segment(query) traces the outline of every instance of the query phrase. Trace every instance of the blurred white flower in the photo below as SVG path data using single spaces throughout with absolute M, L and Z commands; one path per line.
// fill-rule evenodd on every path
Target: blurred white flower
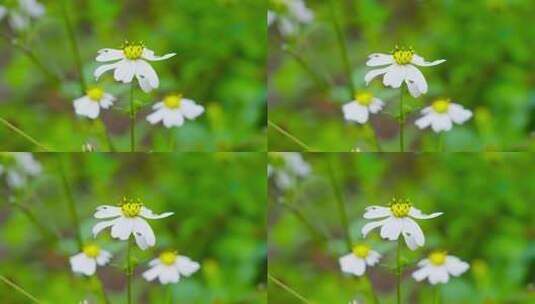
M 200 269 L 199 263 L 192 261 L 189 257 L 178 255 L 174 252 L 170 251 L 162 252 L 159 257 L 154 259 L 149 262 L 150 269 L 146 271 L 141 275 L 148 281 L 152 281 L 156 278 L 158 278 L 161 284 L 177 283 L 180 279 L 181 276 L 188 277 Z
M 439 283 L 447 284 L 450 275 L 455 276 L 459 276 L 470 268 L 469 264 L 452 255 L 447 255 L 447 253 L 442 251 L 434 251 L 425 259 L 421 260 L 418 264 L 420 268 L 412 274 L 413 278 L 417 281 L 421 281 L 427 278 L 430 284 L 435 285 Z
M 384 75 L 383 80 L 384 85 L 394 88 L 398 88 L 405 82 L 411 95 L 417 97 L 428 92 L 428 86 L 426 80 L 420 70 L 414 65 L 427 67 L 437 65 L 447 61 L 443 59 L 430 62 L 426 62 L 423 57 L 418 56 L 412 49 L 400 48 L 396 46 L 392 54 L 374 53 L 368 56 L 367 66 L 380 66 L 389 65 L 386 67 L 370 70 L 365 76 L 365 81 L 367 85 L 377 76 Z
M 8 21 L 11 27 L 16 30 L 21 31 L 27 28 L 32 18 L 36 19 L 44 15 L 45 9 L 43 5 L 35 0 L 18 0 L 18 8 L 14 5 L 0 5 L 0 22 L 7 14 L 8 18 Z
M 310 165 L 304 161 L 301 154 L 296 152 L 275 152 L 269 153 L 270 159 L 270 164 L 268 164 L 268 177 L 272 177 L 275 183 L 280 189 L 285 190 L 295 185 L 298 180 L 310 174 L 311 170 Z
M 95 61 L 102 62 L 117 61 L 114 63 L 102 65 L 95 70 L 94 75 L 98 81 L 101 75 L 110 70 L 114 70 L 114 80 L 130 84 L 135 76 L 138 81 L 141 88 L 144 92 L 149 92 L 159 87 L 159 78 L 155 71 L 147 61 L 159 61 L 168 59 L 176 55 L 175 53 L 170 53 L 160 57 L 155 55 L 153 51 L 147 48 L 141 43 L 131 43 L 126 41 L 120 50 L 107 48 L 99 50 Z
M 18 152 L 7 152 L 2 154 L 0 160 L 3 160 L 0 164 L 0 175 L 5 174 L 8 186 L 12 188 L 20 188 L 26 184 L 28 177 L 34 177 L 40 175 L 42 171 L 42 168 L 40 163 L 34 159 L 32 153 Z
M 99 115 L 100 111 L 100 108 L 107 109 L 113 105 L 113 103 L 116 99 L 114 96 L 105 92 L 99 87 L 93 87 L 87 90 L 86 95 L 75 100 L 73 104 L 77 115 L 84 116 L 92 119 L 96 119 Z
M 451 130 L 453 123 L 462 124 L 472 117 L 472 112 L 464 108 L 460 105 L 453 103 L 448 99 L 439 99 L 434 101 L 432 105 L 425 108 L 421 111 L 422 117 L 415 121 L 416 126 L 421 129 L 431 126 L 432 130 L 437 133 Z
M 364 237 L 372 230 L 381 226 L 380 235 L 383 239 L 392 240 L 398 240 L 400 234 L 403 234 L 404 239 L 409 249 L 414 250 L 424 245 L 425 239 L 423 232 L 418 224 L 412 219 L 429 219 L 437 217 L 444 213 L 438 212 L 427 215 L 422 213 L 419 209 L 412 207 L 409 200 L 395 199 L 394 197 L 389 207 L 375 206 L 367 207 L 363 217 L 366 219 L 382 219 L 378 221 L 374 221 L 366 224 L 361 231 Z
M 97 207 L 94 217 L 98 219 L 102 219 L 115 218 L 113 219 L 100 222 L 93 226 L 92 231 L 94 238 L 104 229 L 111 227 L 111 237 L 122 240 L 128 240 L 131 234 L 134 235 L 136 243 L 140 249 L 144 250 L 151 246 L 155 245 L 156 238 L 152 229 L 145 219 L 159 219 L 171 216 L 174 212 L 166 212 L 159 215 L 154 213 L 149 209 L 143 206 L 139 199 L 135 201 L 130 199 L 123 198 L 122 204 L 120 207 L 105 205 Z
M 102 249 L 97 245 L 93 244 L 89 244 L 84 246 L 82 252 L 70 257 L 69 261 L 70 261 L 72 271 L 76 273 L 80 273 L 85 275 L 90 276 L 94 274 L 96 270 L 96 266 L 103 266 L 108 263 L 112 256 L 110 253 Z
M 268 27 L 277 22 L 279 30 L 282 35 L 289 36 L 293 35 L 297 30 L 299 24 L 306 24 L 312 22 L 314 18 L 314 14 L 310 9 L 306 7 L 304 0 L 270 0 L 267 15 Z
M 342 272 L 348 273 L 352 274 L 356 276 L 361 276 L 365 273 L 366 269 L 366 265 L 373 266 L 378 263 L 381 256 L 378 252 L 374 251 L 367 245 L 360 244 L 353 247 L 352 252 L 339 258 L 339 264 L 341 268 Z
M 381 99 L 374 97 L 371 93 L 363 91 L 355 94 L 354 98 L 351 102 L 344 104 L 342 108 L 345 120 L 354 121 L 358 123 L 363 124 L 367 122 L 369 117 L 369 113 L 375 114 L 382 110 L 384 103 Z
M 204 107 L 195 103 L 193 100 L 184 98 L 179 94 L 177 95 L 170 95 L 165 97 L 163 101 L 157 102 L 153 107 L 154 112 L 147 116 L 147 121 L 152 124 L 156 124 L 162 122 L 165 127 L 170 128 L 174 126 L 179 127 L 183 125 L 185 118 L 192 120 L 201 115 L 204 111 Z

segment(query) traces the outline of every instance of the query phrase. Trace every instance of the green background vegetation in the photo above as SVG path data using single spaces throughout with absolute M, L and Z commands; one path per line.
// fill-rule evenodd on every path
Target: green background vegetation
M 137 248 L 132 251 L 138 263 L 133 287 L 136 303 L 164 303 L 169 289 L 156 282 L 146 282 L 140 274 L 147 269 L 147 262 L 163 250 L 173 249 L 201 263 L 200 271 L 170 287 L 175 303 L 203 304 L 208 303 L 266 303 L 265 279 L 266 271 L 266 243 L 265 239 L 266 189 L 265 175 L 257 173 L 265 171 L 265 155 L 244 153 L 185 154 L 181 155 L 161 154 L 148 155 L 136 154 L 79 154 L 68 155 L 41 154 L 35 157 L 42 162 L 44 167 L 43 175 L 32 179 L 28 186 L 18 191 L 9 191 L 2 181 L 0 207 L 0 273 L 20 285 L 44 303 L 77 303 L 84 298 L 95 304 L 99 297 L 93 282 L 71 272 L 68 257 L 77 253 L 75 235 L 66 197 L 59 174 L 58 163 L 61 159 L 70 184 L 80 220 L 83 240 L 92 241 L 91 228 L 98 221 L 92 217 L 96 207 L 103 204 L 117 204 L 123 196 L 140 197 L 150 209 L 157 213 L 172 211 L 174 215 L 165 219 L 149 221 L 157 237 L 156 246 L 144 251 Z M 111 239 L 109 229 L 100 234 L 96 241 L 114 255 L 109 265 L 97 269 L 112 303 L 126 303 L 125 276 L 122 269 L 125 265 L 126 242 Z M 0 281 L 0 298 L 2 303 L 30 303 L 25 298 Z M 48 230 L 38 229 L 23 210 L 12 203 L 22 204 Z
M 528 0 L 461 0 L 421 1 L 335 0 L 337 19 L 346 35 L 353 82 L 357 90 L 366 88 L 363 75 L 370 69 L 365 64 L 368 55 L 377 52 L 389 53 L 397 45 L 413 46 L 416 52 L 428 60 L 447 59 L 445 63 L 435 67 L 421 68 L 429 84 L 429 93 L 417 99 L 406 97 L 406 111 L 410 111 L 406 136 L 406 146 L 416 151 L 436 151 L 438 137 L 428 129 L 420 132 L 412 122 L 419 116 L 416 111 L 431 103 L 436 97 L 447 97 L 473 111 L 475 116 L 462 126 L 455 126 L 445 137 L 446 151 L 504 151 L 533 150 L 535 144 L 532 133 L 535 125 L 535 62 L 533 58 L 535 28 L 530 24 L 535 11 L 535 2 Z M 269 119 L 289 131 L 314 149 L 321 151 L 349 151 L 356 146 L 365 151 L 374 150 L 366 130 L 354 123 L 345 123 L 341 110 L 342 104 L 351 100 L 346 76 L 329 9 L 330 0 L 306 0 L 307 5 L 316 13 L 316 20 L 311 24 L 303 27 L 299 35 L 293 38 L 281 38 L 275 26 L 271 28 L 268 35 Z M 375 79 L 368 88 L 387 103 L 386 109 L 373 117 L 372 122 L 386 151 L 398 151 L 398 128 L 396 118 L 399 112 L 399 90 L 383 87 L 381 81 Z M 270 127 L 269 132 L 269 149 L 273 151 L 297 151 L 302 149 Z M 282 51 L 283 44 L 302 58 L 316 74 L 330 84 L 325 90 L 293 57 Z
M 74 22 L 84 68 L 83 73 L 89 85 L 95 85 L 93 72 L 99 64 L 94 59 L 100 48 L 119 48 L 125 40 L 142 41 L 158 55 L 176 51 L 178 55 L 168 60 L 152 63 L 160 78 L 160 88 L 148 94 L 136 88 L 136 102 L 140 108 L 138 116 L 138 146 L 140 150 L 169 151 L 169 137 L 176 137 L 176 151 L 265 151 L 266 140 L 264 135 L 266 111 L 265 67 L 266 49 L 265 23 L 266 5 L 262 1 L 246 0 L 206 0 L 200 1 L 180 0 L 122 1 L 92 0 L 88 1 L 68 1 L 70 17 Z M 72 101 L 81 95 L 74 60 L 60 10 L 61 1 L 41 1 L 46 5 L 47 13 L 43 18 L 36 21 L 29 32 L 20 34 L 21 40 L 50 70 L 62 76 L 62 82 L 58 85 L 52 84 L 27 57 L 0 36 L 0 112 L 3 117 L 53 150 L 60 151 L 81 151 L 84 143 L 93 143 L 101 152 L 108 149 L 102 134 L 102 125 L 85 118 L 75 116 Z M 152 126 L 145 119 L 153 103 L 162 99 L 166 93 L 183 93 L 185 97 L 195 100 L 206 108 L 206 112 L 195 121 L 189 121 L 171 133 L 162 125 Z M 112 110 L 104 111 L 103 118 L 119 151 L 129 151 L 129 86 L 114 81 L 111 73 L 106 73 L 99 82 L 105 89 L 119 98 Z M 0 150 L 9 151 L 38 150 L 28 142 L 2 126 L 0 130 Z M 7 23 L 4 19 L 0 25 L 0 31 L 9 36 L 20 36 L 10 31 Z
M 328 162 L 331 162 L 336 184 L 342 195 L 348 215 L 350 235 L 353 242 L 363 241 L 360 230 L 367 221 L 362 218 L 366 206 L 387 204 L 393 197 L 409 198 L 414 206 L 426 213 L 442 211 L 443 215 L 435 219 L 418 221 L 426 237 L 426 246 L 413 252 L 404 247 L 402 254 L 407 268 L 403 275 L 402 292 L 404 296 L 403 303 L 433 303 L 433 290 L 428 283 L 417 283 L 410 276 L 417 262 L 433 250 L 442 249 L 470 263 L 470 270 L 442 287 L 442 303 L 455 304 L 502 303 L 526 304 L 535 302 L 535 214 L 532 199 L 535 194 L 533 184 L 535 178 L 533 157 L 529 154 L 501 154 L 488 152 L 484 154 L 427 154 L 419 155 L 387 154 L 306 154 L 304 159 L 312 165 L 312 173 L 289 191 L 282 192 L 273 186 L 269 187 L 269 220 L 268 224 L 269 262 L 269 273 L 297 291 L 314 303 L 346 303 L 355 298 L 362 303 L 374 303 L 368 301 L 369 291 L 365 282 L 341 273 L 338 264 L 338 258 L 347 253 L 342 224 L 328 171 Z M 396 243 L 382 240 L 375 229 L 365 241 L 384 256 L 379 265 L 367 270 L 383 304 L 395 303 L 395 269 Z M 297 299 L 270 281 L 268 290 L 270 302 L 281 304 L 299 303 Z M 290 208 L 285 207 L 281 202 L 287 203 L 309 222 L 319 232 L 316 237 Z

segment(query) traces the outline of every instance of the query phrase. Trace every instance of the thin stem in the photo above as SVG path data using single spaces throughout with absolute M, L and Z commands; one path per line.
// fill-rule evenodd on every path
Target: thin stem
M 35 303 L 42 303 L 41 301 L 36 298 L 24 289 L 8 279 L 2 275 L 0 275 L 0 280 L 2 281 L 17 291 L 25 296 L 31 300 Z
M 164 303 L 169 304 L 173 304 L 173 298 L 172 285 L 168 285 L 166 288 L 166 299 Z
M 169 148 L 171 152 L 174 152 L 176 148 L 176 137 L 175 130 L 172 128 L 170 128 L 169 131 Z
M 100 118 L 97 120 L 100 128 L 101 129 L 107 144 L 109 152 L 116 152 L 116 150 L 112 140 L 111 136 L 107 127 L 102 118 Z
M 400 89 L 400 102 L 399 109 L 400 113 L 399 115 L 400 135 L 400 152 L 404 152 L 404 132 L 405 116 L 403 98 L 403 85 Z
M 286 291 L 298 299 L 302 302 L 308 304 L 312 304 L 312 302 L 307 299 L 296 291 L 279 280 L 274 277 L 270 274 L 268 274 L 268 279 L 270 280 L 278 286 Z
M 382 152 L 382 148 L 379 142 L 378 136 L 377 135 L 370 122 L 366 124 L 364 124 L 364 130 L 371 134 L 371 138 L 374 146 L 375 146 L 377 152 Z
M 51 150 L 45 146 L 29 135 L 6 120 L 5 119 L 0 117 L 0 122 L 5 125 L 9 129 L 23 137 L 30 142 L 38 147 L 42 150 L 47 152 Z
M 131 257 L 132 242 L 132 238 L 128 238 L 127 253 L 127 302 L 128 304 L 132 304 L 133 303 L 132 298 L 132 279 L 133 273 Z
M 402 238 L 400 237 L 398 238 L 397 251 L 397 261 L 396 280 L 397 300 L 397 304 L 401 304 L 401 274 L 402 270 L 401 263 L 401 256 Z
M 347 214 L 343 197 L 341 190 L 338 186 L 332 165 L 332 160 L 329 158 L 327 158 L 327 161 L 329 177 L 335 196 L 335 200 L 337 204 L 338 211 L 341 223 L 343 227 L 344 236 L 346 244 L 347 250 L 350 252 L 352 249 L 352 244 L 349 227 Z
M 70 43 L 74 57 L 75 64 L 79 78 L 81 93 L 84 94 L 87 88 L 85 79 L 83 73 L 83 66 L 81 58 L 78 43 L 75 34 L 74 30 L 73 25 L 68 15 L 68 11 L 67 7 L 66 0 L 61 0 L 61 9 L 67 33 Z
M 75 231 L 75 235 L 79 249 L 83 249 L 83 243 L 80 226 L 79 220 L 76 209 L 76 204 L 73 197 L 69 182 L 68 181 L 63 163 L 60 157 L 58 157 L 58 167 L 62 183 L 67 200 L 67 205 Z
M 282 50 L 295 59 L 300 66 L 308 73 L 311 79 L 313 79 L 321 90 L 322 91 L 326 91 L 329 89 L 330 85 L 327 80 L 326 80 L 315 71 L 300 54 L 290 48 L 290 47 L 286 45 L 282 47 Z
M 438 146 L 437 151 L 440 152 L 444 152 L 444 134 L 445 134 L 444 132 L 440 132 L 438 135 Z
M 440 304 L 441 302 L 441 297 L 440 286 L 437 285 L 434 289 L 434 304 Z
M 131 147 L 130 151 L 135 153 L 135 123 L 136 117 L 134 101 L 134 82 L 131 83 L 130 94 L 130 143 Z
M 307 152 L 313 151 L 313 149 L 291 134 L 285 130 L 280 127 L 276 124 L 269 120 L 268 121 L 268 125 L 276 130 L 280 133 L 285 136 L 292 141 L 298 145 L 306 151 L 309 151 Z
M 340 49 L 343 64 L 347 79 L 348 79 L 351 96 L 354 96 L 356 91 L 355 87 L 353 83 L 351 67 L 347 48 L 346 43 L 346 39 L 343 31 L 336 15 L 336 5 L 334 0 L 330 0 L 331 19 L 336 33 L 337 39 Z

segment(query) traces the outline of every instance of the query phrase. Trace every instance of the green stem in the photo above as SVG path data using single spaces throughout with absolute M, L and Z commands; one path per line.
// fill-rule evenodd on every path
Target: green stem
M 438 147 L 437 151 L 440 152 L 444 152 L 444 137 L 445 133 L 444 132 L 440 132 L 438 135 Z
M 102 118 L 98 118 L 98 120 L 96 120 L 97 126 L 98 124 L 98 129 L 100 129 L 102 133 L 107 144 L 108 150 L 111 152 L 116 152 L 115 146 L 114 145 L 110 134 L 109 131 Z
M 169 148 L 171 152 L 174 152 L 176 148 L 176 136 L 175 132 L 173 128 L 170 128 L 169 131 Z
M 6 120 L 5 119 L 0 117 L 0 122 L 6 126 L 9 129 L 23 137 L 44 151 L 48 152 L 51 150 L 45 146 L 29 135 Z
M 172 285 L 168 285 L 166 288 L 166 298 L 165 303 L 168 304 L 173 304 L 173 298 Z
M 335 195 L 335 200 L 337 204 L 338 211 L 341 223 L 343 227 L 344 236 L 346 244 L 347 250 L 350 253 L 352 249 L 352 244 L 349 227 L 347 214 L 343 197 L 341 189 L 338 186 L 332 165 L 332 162 L 330 158 L 327 158 L 327 162 L 329 177 L 333 191 Z
M 61 0 L 61 10 L 69 40 L 74 57 L 75 64 L 79 78 L 80 86 L 81 91 L 82 95 L 85 94 L 87 88 L 85 78 L 83 74 L 83 66 L 80 54 L 80 52 L 73 25 L 68 15 L 68 11 L 67 7 L 66 0 Z
M 440 287 L 437 285 L 434 289 L 434 304 L 440 304 L 441 302 L 441 296 Z
M 404 152 L 404 132 L 405 116 L 403 98 L 403 85 L 400 89 L 400 103 L 399 107 L 400 115 L 399 113 L 400 137 L 400 152 Z
M 321 76 L 317 73 L 315 71 L 300 54 L 290 48 L 290 47 L 286 45 L 284 46 L 283 46 L 282 50 L 295 59 L 298 64 L 307 72 L 312 80 L 317 84 L 321 91 L 328 91 L 330 84 Z
M 83 240 L 81 234 L 80 224 L 76 209 L 76 204 L 73 197 L 71 188 L 67 178 L 63 162 L 59 155 L 58 160 L 58 167 L 62 183 L 67 201 L 67 205 L 73 224 L 75 231 L 75 235 L 79 249 L 83 249 Z
M 24 289 L 8 279 L 2 275 L 0 275 L 0 280 L 7 284 L 7 285 L 11 287 L 31 300 L 35 303 L 42 303 L 41 301 L 36 298 Z
M 91 278 L 96 286 L 97 285 L 100 294 L 99 294 L 101 299 L 101 303 L 108 304 L 110 303 L 105 289 L 103 284 L 102 281 L 98 275 L 95 275 L 91 277 Z
M 132 298 L 132 281 L 133 273 L 131 256 L 132 244 L 132 238 L 128 238 L 127 253 L 127 302 L 128 304 L 132 304 L 133 303 Z
M 306 151 L 309 152 L 313 151 L 313 149 L 291 134 L 285 130 L 280 127 L 276 124 L 269 120 L 268 121 L 268 125 L 276 130 L 280 133 L 285 136 L 292 141 L 298 145 Z
M 131 148 L 130 150 L 131 152 L 135 152 L 135 123 L 136 117 L 134 99 L 134 82 L 131 83 L 130 94 L 130 144 Z
M 397 251 L 397 260 L 396 279 L 397 301 L 397 304 L 401 304 L 401 274 L 402 270 L 401 261 L 401 256 L 402 238 L 400 237 L 398 238 Z
M 374 146 L 375 146 L 377 152 L 382 152 L 382 148 L 379 142 L 378 136 L 377 135 L 370 122 L 366 124 L 364 124 L 364 130 L 370 134 L 371 134 L 371 138 Z
M 302 302 L 308 304 L 312 304 L 312 302 L 307 299 L 296 291 L 279 280 L 271 275 L 272 274 L 268 274 L 268 279 L 274 283 L 278 286 L 286 291 L 298 299 Z

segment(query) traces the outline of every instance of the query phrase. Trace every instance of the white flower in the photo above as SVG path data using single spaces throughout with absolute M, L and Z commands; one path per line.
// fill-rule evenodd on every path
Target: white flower
M 82 252 L 79 253 L 73 256 L 69 259 L 71 266 L 73 272 L 77 273 L 81 273 L 85 275 L 90 276 L 94 274 L 96 270 L 96 266 L 103 266 L 108 263 L 112 256 L 110 253 L 102 249 L 97 245 L 93 244 L 89 244 L 84 246 Z
M 380 235 L 383 239 L 392 240 L 397 240 L 402 233 L 408 247 L 413 250 L 424 245 L 425 241 L 424 235 L 421 229 L 414 219 L 430 219 L 442 215 L 442 211 L 428 215 L 422 213 L 419 209 L 412 207 L 409 200 L 393 199 L 390 207 L 374 206 L 367 207 L 363 217 L 366 219 L 376 219 L 385 218 L 378 221 L 369 222 L 363 227 L 361 232 L 365 236 L 372 230 L 381 226 Z
M 347 120 L 356 122 L 362 124 L 366 123 L 368 121 L 369 113 L 375 114 L 379 112 L 383 108 L 384 104 L 382 100 L 373 96 L 370 92 L 360 92 L 355 95 L 354 99 L 350 102 L 345 104 L 342 108 L 344 114 L 344 118 Z
M 383 80 L 384 85 L 394 88 L 398 88 L 405 82 L 412 97 L 418 97 L 423 94 L 427 93 L 428 89 L 427 83 L 423 75 L 415 65 L 427 67 L 437 65 L 446 61 L 443 59 L 430 62 L 426 62 L 423 57 L 418 56 L 412 49 L 398 48 L 397 46 L 392 54 L 375 53 L 370 55 L 366 64 L 369 66 L 380 66 L 389 65 L 386 67 L 370 70 L 365 76 L 365 81 L 367 85 L 377 76 L 384 75 Z
M 440 283 L 447 284 L 450 275 L 455 276 L 459 276 L 470 268 L 468 263 L 464 262 L 457 257 L 449 255 L 445 252 L 439 251 L 435 251 L 429 255 L 427 259 L 422 260 L 417 264 L 420 268 L 412 274 L 413 278 L 417 281 L 421 281 L 427 278 L 430 284 L 434 285 Z
M 462 124 L 472 117 L 472 111 L 465 109 L 460 105 L 453 103 L 448 99 L 439 99 L 434 101 L 432 105 L 425 108 L 421 111 L 422 117 L 415 121 L 416 126 L 422 129 L 431 126 L 434 132 L 438 133 L 442 131 L 449 131 L 452 127 L 453 123 Z
M 5 173 L 6 177 L 6 181 L 9 187 L 14 188 L 19 188 L 25 185 L 29 176 L 35 177 L 41 174 L 42 170 L 41 164 L 33 158 L 32 153 L 17 152 L 15 153 L 4 153 L 2 154 L 4 162 L 0 166 L 0 175 Z
M 192 120 L 201 115 L 204 111 L 204 107 L 195 103 L 193 100 L 183 98 L 181 94 L 177 95 L 170 95 L 164 98 L 164 100 L 156 103 L 153 107 L 155 111 L 147 117 L 147 121 L 152 124 L 156 124 L 162 121 L 165 127 L 170 128 L 175 126 L 178 127 L 182 126 L 186 118 Z
M 159 258 L 154 259 L 149 262 L 149 266 L 153 267 L 145 272 L 141 275 L 148 281 L 153 281 L 157 276 L 161 284 L 176 283 L 179 281 L 181 276 L 188 277 L 200 269 L 200 264 L 185 256 L 178 255 L 174 252 L 166 251 L 160 254 Z
M 287 189 L 291 187 L 296 183 L 298 179 L 302 178 L 310 174 L 311 170 L 310 165 L 304 161 L 301 154 L 296 152 L 277 152 L 273 153 L 268 153 L 272 162 L 268 166 L 268 177 L 273 177 L 276 184 L 280 189 Z
M 75 100 L 73 104 L 77 115 L 84 116 L 94 119 L 98 117 L 100 112 L 100 108 L 107 109 L 113 105 L 113 102 L 117 99 L 113 96 L 105 92 L 99 87 L 94 87 L 87 90 L 86 95 Z
M 139 83 L 141 88 L 145 92 L 149 92 L 159 87 L 159 78 L 155 71 L 147 61 L 161 61 L 172 57 L 176 55 L 175 53 L 170 53 L 163 56 L 156 56 L 152 50 L 148 49 L 141 43 L 131 43 L 127 41 L 120 50 L 114 49 L 102 49 L 98 51 L 98 55 L 95 61 L 102 62 L 117 61 L 117 62 L 100 66 L 95 70 L 94 75 L 98 81 L 101 75 L 107 71 L 114 70 L 114 80 L 129 84 L 135 76 Z
M 0 5 L 0 21 L 8 14 L 9 23 L 12 28 L 20 31 L 26 29 L 30 23 L 30 19 L 32 18 L 36 19 L 40 17 L 45 14 L 45 9 L 43 5 L 35 0 L 18 0 L 19 8 L 5 7 L 7 6 Z
M 341 268 L 342 272 L 348 273 L 352 274 L 356 276 L 361 276 L 365 273 L 366 265 L 370 266 L 374 266 L 379 260 L 382 256 L 377 252 L 372 250 L 369 246 L 360 244 L 362 245 L 355 245 L 352 250 L 352 252 L 339 258 L 339 264 Z
M 314 18 L 314 14 L 310 9 L 306 7 L 304 0 L 270 0 L 267 15 L 268 26 L 270 26 L 276 22 L 279 24 L 279 29 L 282 35 L 289 36 L 295 33 L 299 24 L 306 24 L 311 22 Z
M 145 219 L 159 219 L 171 216 L 174 212 L 166 212 L 159 215 L 155 214 L 149 209 L 143 206 L 144 205 L 138 200 L 135 201 L 124 198 L 121 207 L 105 205 L 97 207 L 94 217 L 98 219 L 104 219 L 113 218 L 115 219 L 100 222 L 93 226 L 92 231 L 95 238 L 102 230 L 111 226 L 111 237 L 127 241 L 132 233 L 134 235 L 136 242 L 140 249 L 144 250 L 151 246 L 154 246 L 156 239 L 153 231 Z

